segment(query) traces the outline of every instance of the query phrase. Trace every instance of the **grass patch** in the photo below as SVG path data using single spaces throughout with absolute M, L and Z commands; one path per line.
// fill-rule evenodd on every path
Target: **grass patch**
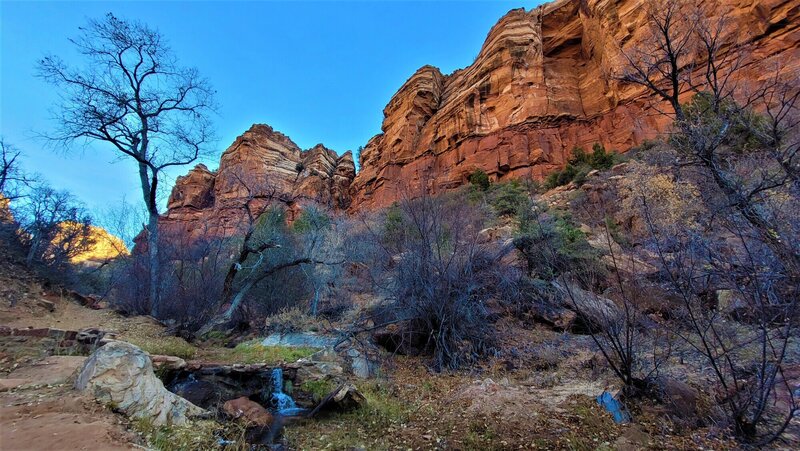
M 249 446 L 244 439 L 244 429 L 234 422 L 226 427 L 214 421 L 204 420 L 191 422 L 181 426 L 154 426 L 149 418 L 135 420 L 132 424 L 134 430 L 142 435 L 150 448 L 162 451 L 201 450 L 248 450 Z M 227 442 L 220 442 L 221 438 Z
M 469 425 L 466 433 L 463 439 L 463 444 L 465 449 L 474 450 L 498 450 L 503 448 L 497 442 L 499 441 L 499 437 L 489 425 L 474 419 Z
M 308 357 L 319 350 L 314 348 L 300 347 L 264 346 L 256 342 L 247 342 L 238 344 L 234 349 L 222 348 L 215 348 L 204 353 L 203 357 L 209 359 L 222 363 L 243 363 L 247 364 L 260 363 L 278 363 L 293 362 L 299 359 Z
M 336 384 L 331 380 L 324 379 L 320 380 L 310 380 L 305 382 L 299 387 L 301 391 L 311 394 L 314 402 L 319 402 L 332 391 L 336 388 Z
M 137 338 L 129 339 L 129 342 L 137 346 L 146 352 L 152 355 L 165 355 L 179 357 L 185 359 L 191 359 L 196 356 L 198 349 L 181 338 L 172 336 L 165 337 L 142 339 Z
M 413 404 L 397 396 L 386 381 L 372 381 L 363 383 L 358 387 L 367 400 L 366 406 L 351 412 L 323 417 L 287 428 L 285 434 L 292 449 L 321 449 L 325 448 L 336 449 L 388 449 L 390 445 L 386 438 L 408 421 L 411 413 L 415 408 Z

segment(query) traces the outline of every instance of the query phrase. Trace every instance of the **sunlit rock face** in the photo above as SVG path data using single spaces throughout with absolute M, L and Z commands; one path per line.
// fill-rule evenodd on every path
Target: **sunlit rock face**
M 242 233 L 248 226 L 248 211 L 255 218 L 268 206 L 279 203 L 287 207 L 290 215 L 305 204 L 313 202 L 336 211 L 347 210 L 351 202 L 349 186 L 355 175 L 355 168 L 350 151 L 341 156 L 320 144 L 308 150 L 301 150 L 290 138 L 266 125 L 256 124 L 236 139 L 222 155 L 218 170 L 213 173 L 200 163 L 187 174 L 178 178 L 168 201 L 168 210 L 161 218 L 160 225 L 166 235 L 174 235 L 178 241 L 195 242 L 201 238 L 226 237 Z
M 529 177 L 540 179 L 563 165 L 575 145 L 589 149 L 596 142 L 622 153 L 665 130 L 672 120 L 658 112 L 666 107 L 639 87 L 619 82 L 617 77 L 626 65 L 623 53 L 643 44 L 648 34 L 643 0 L 561 0 L 529 10 L 513 9 L 492 28 L 473 64 L 446 76 L 433 66 L 423 66 L 397 91 L 384 110 L 383 132 L 370 140 L 361 154 L 361 169 L 351 186 L 351 210 L 383 207 L 403 197 L 444 191 L 464 184 L 470 172 L 481 168 L 495 180 Z M 736 42 L 753 44 L 744 58 L 743 81 L 754 81 L 770 72 L 778 62 L 785 71 L 800 71 L 800 0 L 723 0 L 713 14 L 728 12 L 730 23 L 726 30 Z

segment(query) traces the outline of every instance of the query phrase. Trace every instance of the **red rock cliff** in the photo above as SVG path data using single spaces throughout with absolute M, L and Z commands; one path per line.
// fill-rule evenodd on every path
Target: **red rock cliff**
M 253 126 L 238 138 L 221 156 L 219 168 L 216 172 L 209 171 L 206 166 L 199 164 L 186 175 L 178 178 L 169 198 L 167 212 L 161 217 L 160 224 L 165 233 L 172 234 L 185 242 L 193 242 L 202 237 L 230 236 L 242 232 L 247 228 L 247 207 L 255 217 L 267 206 L 278 202 L 287 205 L 291 211 L 308 202 L 316 202 L 336 210 L 345 210 L 351 205 L 349 186 L 356 173 L 351 153 L 347 152 L 340 157 L 333 151 L 320 144 L 304 152 L 291 139 L 268 126 L 259 124 Z
M 591 147 L 596 141 L 615 151 L 625 151 L 664 130 L 671 121 L 657 112 L 656 102 L 637 87 L 618 83 L 613 75 L 624 67 L 620 51 L 641 43 L 647 31 L 643 0 L 561 0 L 529 10 L 512 10 L 493 27 L 473 64 L 446 76 L 432 66 L 422 67 L 398 90 L 384 110 L 383 132 L 370 140 L 361 154 L 361 170 L 351 186 L 353 209 L 383 207 L 405 195 L 415 196 L 424 189 L 435 193 L 465 184 L 468 174 L 480 167 L 495 179 L 530 177 L 541 178 L 563 164 L 574 146 Z M 747 64 L 779 61 L 790 70 L 799 70 L 800 58 L 800 0 L 723 0 L 717 12 L 730 11 L 731 33 L 739 33 L 738 41 L 752 43 L 754 49 Z

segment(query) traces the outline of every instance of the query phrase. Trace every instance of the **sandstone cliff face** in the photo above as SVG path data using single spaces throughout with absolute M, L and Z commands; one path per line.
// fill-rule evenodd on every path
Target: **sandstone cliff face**
M 355 167 L 350 151 L 339 157 L 336 153 L 320 144 L 308 150 L 301 150 L 291 139 L 268 126 L 257 124 L 240 136 L 221 156 L 219 168 L 216 172 L 209 171 L 206 166 L 199 164 L 186 175 L 178 178 L 169 199 L 167 212 L 161 217 L 160 224 L 165 233 L 177 235 L 182 242 L 193 242 L 203 237 L 231 236 L 247 229 L 248 208 L 255 217 L 269 205 L 279 203 L 286 205 L 290 212 L 296 212 L 304 203 L 315 202 L 336 210 L 346 210 L 351 202 L 349 186 L 355 175 Z
M 625 64 L 621 52 L 642 44 L 647 32 L 643 0 L 561 0 L 530 10 L 512 10 L 493 27 L 474 63 L 447 76 L 431 65 L 419 69 L 396 93 L 384 110 L 383 132 L 370 140 L 361 154 L 361 170 L 351 186 L 352 208 L 373 208 L 385 206 L 401 197 L 451 189 L 465 183 L 469 173 L 480 168 L 496 179 L 531 177 L 540 179 L 564 164 L 574 146 L 589 148 L 597 141 L 612 150 L 624 152 L 668 128 L 671 119 L 659 113 L 659 103 L 640 88 L 615 81 Z M 745 61 L 753 80 L 771 63 L 780 62 L 786 70 L 800 70 L 800 0 L 723 0 L 715 15 L 730 11 L 730 31 L 739 43 L 751 43 L 754 50 Z

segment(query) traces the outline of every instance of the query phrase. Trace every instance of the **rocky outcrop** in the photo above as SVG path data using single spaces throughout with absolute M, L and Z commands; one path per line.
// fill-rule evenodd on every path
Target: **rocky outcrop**
M 361 170 L 352 185 L 353 208 L 383 207 L 403 196 L 447 190 L 464 184 L 472 170 L 483 169 L 495 180 L 528 177 L 540 179 L 564 164 L 574 146 L 589 148 L 597 141 L 609 149 L 625 152 L 669 127 L 670 119 L 658 113 L 659 103 L 640 88 L 616 81 L 625 64 L 621 52 L 642 44 L 647 33 L 645 0 L 560 0 L 529 10 L 512 10 L 493 27 L 473 64 L 446 76 L 430 65 L 419 69 L 395 94 L 384 110 L 382 133 L 371 139 L 361 153 Z M 786 70 L 800 70 L 800 0 L 722 0 L 714 15 L 730 12 L 728 29 L 739 43 L 753 43 L 753 51 L 745 59 L 746 76 L 756 79 L 771 63 L 780 62 Z
M 341 156 L 320 144 L 308 150 L 301 150 L 290 138 L 266 125 L 256 124 L 243 134 L 222 154 L 218 170 L 210 171 L 202 164 L 196 166 L 186 175 L 178 178 L 168 201 L 168 209 L 159 222 L 166 236 L 178 236 L 172 241 L 181 243 L 194 242 L 201 238 L 229 236 L 243 232 L 247 227 L 249 214 L 256 218 L 268 205 L 280 203 L 286 206 L 291 214 L 307 203 L 317 203 L 335 210 L 345 210 L 351 205 L 350 184 L 356 173 L 351 153 L 347 152 Z
M 146 418 L 156 426 L 169 425 L 180 425 L 186 423 L 189 418 L 209 415 L 206 411 L 166 389 L 163 384 L 154 373 L 150 357 L 136 346 L 120 341 L 114 341 L 101 347 L 88 358 L 79 373 L 75 385 L 76 390 L 90 393 L 99 401 L 116 409 L 133 418 Z

